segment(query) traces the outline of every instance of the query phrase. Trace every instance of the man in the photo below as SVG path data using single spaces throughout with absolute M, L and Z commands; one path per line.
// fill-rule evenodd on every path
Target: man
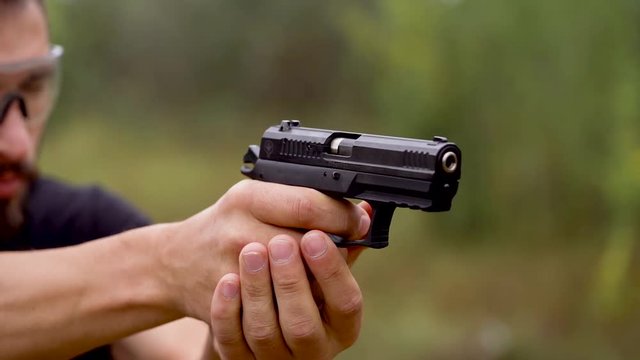
M 292 229 L 318 229 L 355 239 L 364 237 L 370 222 L 370 207 L 333 199 L 313 190 L 251 181 L 241 181 L 209 208 L 184 221 L 119 232 L 147 224 L 147 220 L 119 199 L 96 188 L 75 188 L 36 175 L 34 167 L 38 144 L 55 97 L 55 68 L 63 49 L 50 45 L 45 9 L 41 0 L 0 0 L 0 250 L 0 297 L 0 354 L 7 359 L 69 358 L 98 347 L 84 358 L 140 358 L 157 359 L 222 358 L 226 359 L 265 358 L 331 358 L 354 342 L 359 332 L 361 313 L 361 293 L 347 266 L 359 252 L 341 253 L 324 233 L 318 230 L 304 234 Z M 305 265 L 315 280 L 308 281 Z

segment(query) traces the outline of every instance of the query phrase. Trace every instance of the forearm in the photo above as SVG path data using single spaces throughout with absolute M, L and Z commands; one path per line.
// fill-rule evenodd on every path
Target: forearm
M 165 236 L 164 228 L 171 225 L 161 225 L 132 231 L 106 239 L 68 248 L 40 251 L 1 253 L 0 259 L 0 352 L 4 358 L 48 358 L 68 357 L 125 336 L 175 319 L 181 316 L 172 306 L 162 282 L 162 263 L 154 253 L 159 236 Z
M 214 352 L 209 324 L 192 318 L 183 318 L 130 336 L 113 343 L 112 354 L 116 360 L 134 360 L 143 359 L 166 360 L 210 360 L 219 359 Z

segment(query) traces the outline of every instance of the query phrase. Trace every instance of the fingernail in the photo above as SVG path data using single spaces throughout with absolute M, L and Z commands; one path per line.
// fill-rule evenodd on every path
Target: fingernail
M 293 247 L 291 243 L 287 240 L 281 239 L 275 239 L 269 242 L 269 252 L 272 258 L 275 263 L 285 263 L 289 260 L 291 256 L 293 251 Z
M 245 264 L 248 271 L 253 272 L 257 272 L 263 269 L 266 263 L 266 260 L 262 253 L 253 251 L 248 251 L 250 252 L 243 253 L 243 260 Z
M 233 299 L 238 295 L 239 291 L 237 284 L 231 281 L 224 281 L 222 285 L 222 293 L 225 298 L 229 299 Z
M 368 215 L 362 215 L 359 226 L 360 235 L 364 236 L 368 233 L 370 226 L 371 221 Z
M 306 235 L 302 243 L 302 247 L 306 254 L 312 258 L 318 258 L 325 254 L 327 250 L 327 242 L 320 234 L 312 232 Z

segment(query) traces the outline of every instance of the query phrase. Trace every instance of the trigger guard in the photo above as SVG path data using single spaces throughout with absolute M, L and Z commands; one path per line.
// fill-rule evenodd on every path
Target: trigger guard
M 327 234 L 336 245 L 337 247 L 344 248 L 352 247 L 357 246 L 363 246 L 378 249 L 384 248 L 388 246 L 388 241 L 380 241 L 374 242 L 369 239 L 355 240 L 347 240 L 340 236 L 333 234 Z
M 361 240 L 355 240 L 351 241 L 337 235 L 331 234 L 329 235 L 333 242 L 339 247 L 363 246 L 378 249 L 384 248 L 388 246 L 389 230 L 394 211 L 396 207 L 393 205 L 383 203 L 375 201 L 371 201 L 370 204 L 372 208 L 371 223 L 369 231 L 365 239 Z

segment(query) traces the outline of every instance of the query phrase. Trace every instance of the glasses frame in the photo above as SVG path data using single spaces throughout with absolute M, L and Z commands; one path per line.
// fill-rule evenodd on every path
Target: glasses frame
M 59 62 L 62 57 L 64 53 L 64 48 L 60 45 L 52 44 L 48 54 L 43 56 L 37 57 L 15 62 L 4 63 L 0 63 L 0 74 L 10 73 L 14 73 L 35 68 L 40 66 L 55 65 Z
M 49 51 L 46 55 L 13 62 L 0 63 L 0 76 L 13 76 L 17 74 L 30 72 L 42 68 L 49 68 L 53 69 L 53 78 L 52 85 L 50 85 L 51 97 L 50 103 L 46 105 L 42 112 L 38 112 L 39 115 L 28 110 L 30 103 L 21 90 L 12 90 L 0 102 L 6 103 L 6 97 L 17 97 L 3 105 L 4 109 L 0 109 L 1 114 L 0 125 L 4 120 L 7 108 L 17 99 L 21 108 L 22 113 L 25 118 L 31 120 L 26 123 L 30 126 L 43 123 L 49 116 L 54 106 L 57 99 L 59 88 L 59 75 L 61 59 L 64 53 L 64 49 L 61 45 L 51 44 Z

